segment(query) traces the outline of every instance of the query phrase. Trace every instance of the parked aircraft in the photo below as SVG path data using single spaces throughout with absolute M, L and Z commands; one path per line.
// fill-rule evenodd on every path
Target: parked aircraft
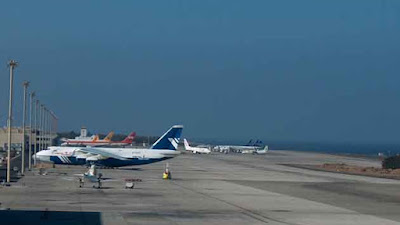
M 229 152 L 239 152 L 245 154 L 265 154 L 268 150 L 268 146 L 266 145 L 265 144 L 263 148 L 262 146 L 262 142 L 259 140 L 257 140 L 253 145 L 251 139 L 247 145 L 218 145 L 214 147 L 214 150 L 226 153 Z
M 132 144 L 133 141 L 136 135 L 136 133 L 135 132 L 131 132 L 124 140 L 120 141 L 112 141 L 109 143 L 108 143 L 104 145 L 117 146 L 124 146 Z
M 211 151 L 207 148 L 195 147 L 191 147 L 186 139 L 184 139 L 184 143 L 185 149 L 186 151 L 190 151 L 195 154 L 197 153 L 202 154 L 200 153 L 209 154 Z
M 102 174 L 100 172 L 98 175 L 97 170 L 97 169 L 96 165 L 91 165 L 88 171 L 84 173 L 78 174 L 74 174 L 75 177 L 81 178 L 82 183 L 83 182 L 86 181 L 93 182 L 91 183 L 97 182 L 102 178 Z
M 76 137 L 75 139 L 68 139 L 64 141 L 65 142 L 60 145 L 65 146 L 69 145 L 80 146 L 101 146 L 106 144 L 110 144 L 112 142 L 111 139 L 114 134 L 114 132 L 110 132 L 104 139 L 99 139 L 99 136 L 97 135 L 92 136 L 93 138 L 88 140 L 87 138 Z
M 64 164 L 79 165 L 92 164 L 110 167 L 120 167 L 124 166 L 148 164 L 172 158 L 176 156 L 180 153 L 177 149 L 180 137 L 183 129 L 183 125 L 174 125 L 152 145 L 150 149 L 115 148 L 95 147 L 61 147 L 53 146 L 46 150 L 41 151 L 36 154 L 37 161 L 52 162 L 56 164 Z
M 257 149 L 255 152 L 255 154 L 261 154 L 259 155 L 264 154 L 266 154 L 269 150 L 268 146 L 266 144 L 266 147 L 265 145 L 263 149 Z
M 93 135 L 89 137 L 85 136 L 78 136 L 72 139 L 62 138 L 61 141 L 66 144 L 66 143 L 73 142 L 79 142 L 92 141 L 99 137 L 97 135 Z

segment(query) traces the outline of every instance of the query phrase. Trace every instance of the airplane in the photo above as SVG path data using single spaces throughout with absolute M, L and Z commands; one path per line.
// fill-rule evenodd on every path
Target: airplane
M 97 183 L 102 179 L 102 175 L 100 172 L 98 175 L 97 170 L 97 169 L 96 165 L 91 165 L 88 171 L 84 173 L 78 174 L 74 174 L 74 176 L 79 178 L 80 186 L 81 187 L 83 187 L 84 182 L 87 181 L 91 182 L 92 183 Z
M 61 141 L 65 143 L 72 142 L 88 141 L 92 141 L 96 139 L 97 138 L 99 137 L 97 135 L 93 135 L 89 137 L 83 136 L 78 136 L 72 139 L 62 138 L 61 137 Z
M 255 154 L 260 154 L 258 155 L 266 154 L 269 150 L 268 146 L 266 144 L 263 149 L 256 149 L 254 153 Z
M 104 139 L 100 140 L 98 135 L 96 135 L 92 136 L 91 139 L 79 137 L 77 137 L 74 139 L 69 139 L 63 141 L 65 142 L 60 145 L 64 146 L 72 145 L 77 146 L 99 146 L 111 143 L 112 142 L 111 139 L 114 134 L 114 133 L 112 130 Z
M 132 144 L 133 141 L 136 135 L 136 133 L 135 132 L 131 132 L 124 140 L 120 141 L 112 141 L 106 144 L 106 145 L 115 146 L 124 146 Z
M 52 146 L 48 148 L 48 150 L 39 151 L 34 157 L 38 160 L 44 162 L 51 162 L 55 164 L 81 165 L 92 164 L 108 167 L 118 167 L 148 164 L 169 159 L 179 155 L 180 151 L 177 151 L 179 140 L 183 129 L 183 125 L 174 125 L 166 132 L 148 149 L 119 148 L 91 147 L 72 147 Z
M 82 188 L 85 186 L 85 183 L 91 183 L 93 188 L 98 188 L 98 189 L 102 188 L 102 184 L 105 182 L 120 182 L 120 180 L 116 180 L 111 178 L 105 178 L 102 173 L 98 173 L 97 166 L 93 164 L 92 164 L 87 172 L 76 174 L 75 173 L 72 178 L 72 176 L 63 177 L 61 178 L 69 181 L 73 181 L 75 179 L 73 178 L 78 178 L 79 183 L 79 187 Z M 143 180 L 139 179 L 135 179 L 131 178 L 132 179 L 124 179 L 125 181 L 125 188 L 128 188 L 133 189 L 134 187 L 134 182 L 140 182 Z
M 107 181 L 108 182 L 112 181 L 116 181 L 109 178 L 103 178 L 103 174 L 97 172 L 97 168 L 96 165 L 91 165 L 88 171 L 86 172 L 77 174 L 73 174 L 73 176 L 69 176 L 63 177 L 61 178 L 65 180 L 72 181 L 76 179 L 74 178 L 78 178 L 79 183 L 79 187 L 82 188 L 84 187 L 85 183 L 93 183 L 93 188 L 101 188 L 103 182 Z M 97 183 L 97 187 L 96 185 Z
M 188 142 L 187 139 L 184 139 L 184 144 L 186 152 L 187 151 L 192 151 L 193 154 L 199 153 L 200 155 L 201 153 L 208 154 L 212 152 L 207 148 L 195 147 L 191 147 Z
M 251 139 L 247 145 L 218 145 L 214 147 L 214 150 L 226 153 L 231 152 L 239 152 L 245 154 L 264 154 L 268 151 L 268 147 L 266 144 L 263 149 L 261 146 L 262 145 L 262 141 L 258 140 L 252 145 L 251 146 L 252 141 Z

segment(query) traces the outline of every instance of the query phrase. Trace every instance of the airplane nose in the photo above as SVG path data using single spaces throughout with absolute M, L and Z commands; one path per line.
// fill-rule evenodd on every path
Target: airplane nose
M 33 155 L 33 159 L 38 161 L 45 162 L 50 162 L 51 160 L 50 161 L 50 156 L 42 155 L 38 153 L 34 154 Z

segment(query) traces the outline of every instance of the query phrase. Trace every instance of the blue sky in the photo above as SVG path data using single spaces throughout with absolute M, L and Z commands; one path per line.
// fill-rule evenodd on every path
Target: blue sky
M 60 116 L 60 130 L 78 130 L 81 125 L 86 125 L 93 132 L 106 132 L 110 130 L 125 134 L 132 130 L 145 135 L 159 135 L 170 126 L 177 123 L 185 125 L 184 135 L 191 138 L 240 139 L 260 138 L 266 141 L 273 140 L 359 142 L 399 142 L 400 106 L 400 44 L 400 2 L 393 0 L 349 0 L 322 1 L 318 0 L 202 1 L 31 1 L 3 2 L 0 11 L 0 61 L 4 65 L 0 71 L 0 123 L 5 126 L 7 112 L 8 80 L 7 60 L 13 58 L 21 62 L 16 71 L 15 120 L 20 124 L 22 80 L 30 80 L 40 99 Z

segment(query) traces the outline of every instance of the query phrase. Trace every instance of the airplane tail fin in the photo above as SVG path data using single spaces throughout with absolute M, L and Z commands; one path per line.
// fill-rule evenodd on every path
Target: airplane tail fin
M 129 143 L 130 145 L 133 141 L 136 135 L 136 133 L 135 132 L 132 132 L 121 142 L 125 143 Z
M 189 150 L 190 147 L 188 142 L 187 139 L 184 139 L 184 142 L 185 150 Z
M 92 140 L 94 142 L 98 141 L 99 140 L 99 136 L 97 135 L 95 135 Z
M 268 151 L 269 150 L 268 145 L 265 145 L 263 150 Z
M 182 125 L 174 125 L 165 133 L 152 145 L 151 149 L 162 149 L 177 150 L 179 141 L 182 133 L 183 127 Z
M 86 172 L 86 175 L 91 176 L 96 176 L 97 174 L 96 166 L 95 165 L 91 165 L 90 169 Z
M 112 130 L 104 139 L 104 140 L 109 141 L 111 141 L 112 136 L 113 138 L 114 133 Z

